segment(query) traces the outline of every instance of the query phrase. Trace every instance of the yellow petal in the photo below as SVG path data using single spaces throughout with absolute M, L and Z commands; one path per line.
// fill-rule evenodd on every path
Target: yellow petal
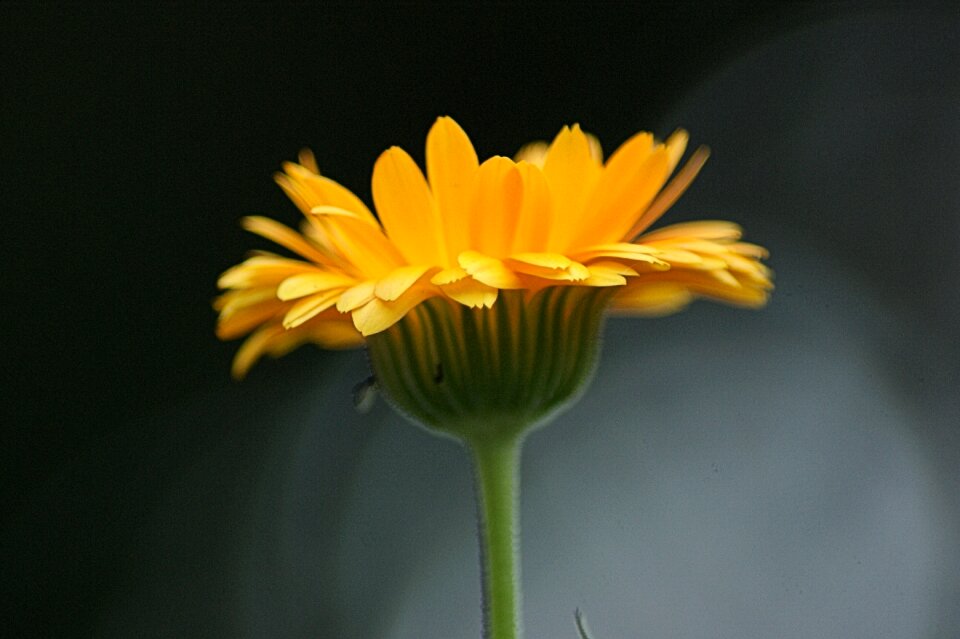
M 291 201 L 304 213 L 308 213 L 316 204 L 311 202 L 309 197 L 304 193 L 301 185 L 294 179 L 285 173 L 277 172 L 273 176 L 276 183 L 284 192 Z
M 283 326 L 286 328 L 294 328 L 301 325 L 314 317 L 323 311 L 333 307 L 343 290 L 341 289 L 334 289 L 318 293 L 304 299 L 293 305 L 283 318 Z
M 287 277 L 299 273 L 312 272 L 316 270 L 316 265 L 298 260 L 275 256 L 257 255 L 246 260 L 240 264 L 233 266 L 222 274 L 216 283 L 220 289 L 235 288 L 243 288 L 267 285 L 275 285 Z
M 510 250 L 522 202 L 523 184 L 522 179 L 513 161 L 506 157 L 496 156 L 485 161 L 477 171 L 472 199 L 470 236 L 472 249 L 497 258 L 506 256 Z
M 598 287 L 617 286 L 622 286 L 626 284 L 627 280 L 620 268 L 612 267 L 614 268 L 593 264 L 587 267 L 589 275 L 580 282 L 581 285 Z
M 567 269 L 576 263 L 566 256 L 558 253 L 536 253 L 528 252 L 513 255 L 509 258 L 512 260 L 539 267 L 551 269 Z
M 285 330 L 278 324 L 264 325 L 248 337 L 238 350 L 234 358 L 231 369 L 232 376 L 236 379 L 243 379 L 252 367 L 266 351 L 270 341 Z
M 709 149 L 701 147 L 696 150 L 687 163 L 660 193 L 634 224 L 624 235 L 624 239 L 631 240 L 648 228 L 674 204 L 690 185 L 706 161 L 709 156 Z
M 468 277 L 445 284 L 440 287 L 443 293 L 452 299 L 466 306 L 473 308 L 491 308 L 498 297 L 498 289 L 487 285 Z
M 742 287 L 742 285 L 736 277 L 726 269 L 716 269 L 708 271 L 709 275 L 723 284 L 733 289 L 738 289 Z
M 546 249 L 548 229 L 553 226 L 553 216 L 549 188 L 545 177 L 539 167 L 529 162 L 521 161 L 515 166 L 522 180 L 523 196 L 517 220 L 511 253 L 530 252 L 538 252 Z
M 577 281 L 582 280 L 589 276 L 589 271 L 585 266 L 568 258 L 563 255 L 555 253 L 522 253 L 510 257 L 506 262 L 507 266 L 515 272 L 553 280 Z
M 699 252 L 707 254 L 716 254 L 726 252 L 725 246 L 720 243 L 695 237 L 689 237 L 682 239 L 679 238 L 669 243 L 669 246 L 679 249 Z
M 682 157 L 688 143 L 689 137 L 688 133 L 683 129 L 678 129 L 668 138 L 665 144 L 669 158 L 668 169 L 668 174 L 672 174 Z
M 659 251 L 653 247 L 628 243 L 611 243 L 591 246 L 574 253 L 572 257 L 582 262 L 589 262 L 602 257 L 622 259 L 650 264 L 653 269 L 664 270 L 669 269 L 669 264 L 659 258 Z
M 374 299 L 375 293 L 376 281 L 370 280 L 354 286 L 348 289 L 341 294 L 336 306 L 339 312 L 346 313 L 356 309 Z
M 336 256 L 337 252 L 336 248 L 326 230 L 320 225 L 316 224 L 309 217 L 302 220 L 298 226 L 298 229 L 303 236 L 316 245 L 325 255 L 332 256 Z M 336 261 L 333 257 L 331 261 Z
M 487 256 L 475 251 L 465 251 L 458 256 L 458 261 L 461 267 L 475 279 L 490 286 L 502 289 L 515 289 L 524 288 L 524 284 L 516 274 L 504 265 L 501 260 Z
M 311 149 L 307 148 L 302 148 L 298 154 L 298 159 L 299 163 L 310 171 L 318 175 L 320 174 L 320 172 L 314 155 Z
M 404 263 L 404 259 L 394 245 L 379 229 L 340 209 L 329 207 L 317 207 L 311 211 L 309 219 L 312 223 L 320 225 L 324 233 L 328 236 L 335 247 L 342 263 L 351 264 L 368 279 L 381 277 Z
M 769 251 L 765 248 L 754 244 L 743 242 L 737 242 L 728 245 L 727 248 L 737 254 L 756 259 L 765 259 L 769 257 Z
M 362 337 L 354 328 L 347 318 L 320 321 L 292 329 L 286 330 L 278 322 L 264 325 L 246 340 L 237 352 L 232 365 L 232 373 L 235 378 L 242 379 L 253 365 L 266 353 L 274 357 L 282 356 L 305 342 L 314 342 L 325 348 L 351 348 L 362 345 L 363 341 Z
M 356 283 L 354 279 L 340 273 L 321 271 L 294 275 L 284 280 L 277 289 L 277 297 L 281 300 L 286 301 L 303 297 L 321 291 L 337 288 L 342 289 Z
M 588 267 L 592 271 L 596 268 L 603 269 L 610 272 L 625 276 L 635 276 L 639 273 L 634 269 L 622 263 L 614 261 L 599 261 L 591 263 Z
M 372 182 L 372 191 L 374 202 L 387 236 L 392 240 L 408 263 L 446 264 L 446 243 L 443 238 L 437 209 L 423 174 L 406 152 L 397 147 L 392 147 L 379 156 L 374 168 Z
M 588 209 L 591 213 L 572 239 L 576 246 L 619 241 L 626 235 L 642 212 L 649 206 L 667 178 L 669 157 L 664 146 L 652 147 L 652 136 L 635 136 L 613 155 L 604 170 L 596 190 L 596 194 Z
M 240 309 L 248 307 L 264 302 L 271 301 L 276 299 L 275 289 L 272 287 L 259 287 L 257 288 L 232 290 L 218 297 L 214 306 L 220 313 L 221 318 L 227 318 Z
M 682 286 L 693 294 L 736 305 L 754 308 L 763 306 L 766 302 L 771 284 L 757 286 L 745 280 L 737 280 L 735 284 L 730 284 L 729 279 L 722 275 L 718 277 L 715 272 L 696 270 L 675 269 L 666 273 L 642 274 L 629 282 L 628 287 L 642 287 L 654 284 L 669 284 Z M 728 271 L 721 272 L 733 276 Z
M 726 252 L 721 245 L 711 242 L 705 242 L 699 247 L 687 240 L 683 242 L 647 242 L 646 245 L 656 249 L 657 258 L 670 264 L 672 268 L 684 268 L 700 270 L 707 270 L 724 269 L 728 266 L 722 256 Z
M 435 289 L 431 290 L 426 287 L 413 287 L 395 301 L 385 301 L 375 298 L 363 306 L 353 311 L 352 318 L 355 326 L 362 335 L 366 336 L 380 332 L 387 329 L 398 321 L 417 305 L 426 299 L 435 295 Z
M 386 301 L 391 301 L 395 300 L 408 290 L 412 286 L 429 270 L 434 267 L 428 265 L 412 265 L 398 268 L 393 271 L 378 281 L 375 286 L 375 296 Z
M 355 213 L 359 219 L 372 224 L 377 225 L 375 218 L 363 202 L 353 193 L 338 183 L 326 177 L 320 176 L 313 171 L 300 165 L 288 162 L 283 164 L 288 183 L 285 189 L 293 188 L 297 193 L 300 201 L 304 202 L 307 206 L 305 213 L 318 206 L 331 206 L 344 209 Z
M 218 319 L 216 330 L 217 337 L 222 340 L 229 340 L 237 338 L 248 333 L 259 326 L 279 316 L 287 306 L 275 298 L 264 302 L 236 309 L 235 311 L 227 316 L 221 315 Z
M 244 229 L 270 240 L 304 257 L 317 263 L 324 264 L 330 263 L 330 259 L 303 237 L 291 229 L 269 218 L 258 216 L 249 216 L 242 219 L 241 224 Z
M 762 285 L 768 283 L 771 275 L 770 269 L 763 264 L 753 259 L 749 259 L 735 253 L 727 252 L 723 255 L 723 259 L 732 271 L 756 284 Z
M 565 252 L 572 237 L 579 228 L 588 196 L 592 193 L 601 172 L 601 165 L 592 157 L 588 139 L 577 124 L 570 128 L 564 127 L 551 144 L 544 165 L 543 171 L 551 191 L 554 216 L 546 249 L 553 252 Z
M 618 313 L 647 316 L 660 316 L 672 313 L 681 309 L 692 301 L 693 295 L 687 288 L 677 283 L 663 282 L 656 282 L 635 286 L 628 284 L 625 288 L 618 292 L 613 302 L 612 311 Z
M 592 159 L 598 164 L 603 164 L 603 153 L 602 146 L 598 138 L 592 134 L 586 133 L 590 154 Z
M 308 339 L 326 349 L 336 349 L 353 348 L 363 344 L 363 337 L 346 317 L 343 321 L 327 321 L 319 322 L 309 328 Z
M 515 161 L 518 163 L 525 162 L 542 169 L 545 163 L 546 157 L 550 146 L 545 141 L 536 141 L 527 144 L 520 148 L 514 156 Z
M 459 267 L 451 267 L 453 268 L 444 269 L 435 274 L 430 281 L 436 285 L 444 285 L 456 282 L 468 277 L 470 276 L 465 270 Z
M 686 240 L 691 238 L 713 240 L 738 240 L 742 235 L 742 229 L 733 222 L 708 220 L 679 223 L 663 227 L 646 233 L 639 239 L 644 243 L 672 240 Z
M 695 268 L 717 268 L 722 266 L 722 264 L 706 264 L 703 257 L 694 252 L 673 248 L 668 245 L 665 249 L 660 245 L 652 243 L 646 245 L 657 248 L 656 254 L 658 259 L 668 263 L 672 266 L 681 266 Z
M 469 222 L 468 195 L 472 187 L 479 164 L 477 155 L 468 137 L 461 127 L 451 117 L 440 117 L 428 133 L 426 144 L 426 165 L 430 188 L 440 213 L 443 230 L 443 236 L 447 246 L 447 256 L 451 259 L 460 252 L 470 248 L 468 235 L 470 226 Z M 446 266 L 453 265 L 445 261 Z

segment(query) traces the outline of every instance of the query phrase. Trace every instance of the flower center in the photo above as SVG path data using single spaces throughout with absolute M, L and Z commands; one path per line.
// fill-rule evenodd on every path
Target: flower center
M 584 390 L 595 369 L 604 311 L 610 298 L 610 289 L 556 286 L 532 294 L 527 291 L 502 291 L 492 308 L 472 309 L 437 297 L 420 304 L 390 329 L 367 337 L 368 350 L 377 381 L 397 408 L 418 424 L 464 439 L 515 435 L 548 419 L 567 406 Z

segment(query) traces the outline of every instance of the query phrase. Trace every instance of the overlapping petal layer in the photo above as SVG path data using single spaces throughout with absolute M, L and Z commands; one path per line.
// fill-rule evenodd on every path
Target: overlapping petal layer
M 471 308 L 491 308 L 502 290 L 524 289 L 533 292 L 552 286 L 619 287 L 611 302 L 615 311 L 650 315 L 675 311 L 698 296 L 744 306 L 761 306 L 772 288 L 770 271 L 759 261 L 767 256 L 763 248 L 740 241 L 741 229 L 732 223 L 712 221 L 679 224 L 644 233 L 684 192 L 708 156 L 699 148 L 671 182 L 667 182 L 686 149 L 687 134 L 680 130 L 661 144 L 646 132 L 628 139 L 604 164 L 599 143 L 576 125 L 562 129 L 553 142 L 526 145 L 515 160 L 497 155 L 481 163 L 466 133 L 449 117 L 439 118 L 426 138 L 426 177 L 409 155 L 395 146 L 383 153 L 374 166 L 372 188 L 377 217 L 349 190 L 320 174 L 312 155 L 304 151 L 298 163 L 286 163 L 275 179 L 306 217 L 301 233 L 266 218 L 246 217 L 243 226 L 297 254 L 295 259 L 260 252 L 224 273 L 217 284 L 226 291 L 214 303 L 220 313 L 218 336 L 227 340 L 251 333 L 235 359 L 234 374 L 241 377 L 262 354 L 280 355 L 306 341 L 334 348 L 361 345 L 367 336 L 387 329 L 422 302 L 435 297 Z

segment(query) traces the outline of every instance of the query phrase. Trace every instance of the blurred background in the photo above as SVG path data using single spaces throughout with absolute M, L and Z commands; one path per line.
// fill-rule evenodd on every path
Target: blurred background
M 240 384 L 227 373 L 236 345 L 216 342 L 211 304 L 218 274 L 264 242 L 239 230 L 240 216 L 261 213 L 294 225 L 299 215 L 270 179 L 279 164 L 309 145 L 324 172 L 368 200 L 371 165 L 382 149 L 399 144 L 421 161 L 425 133 L 437 115 L 450 114 L 469 132 L 481 156 L 507 154 L 574 121 L 598 136 L 608 152 L 639 129 L 665 136 L 681 125 L 714 154 L 694 186 L 665 219 L 729 218 L 745 225 L 748 239 L 770 247 L 778 288 L 768 309 L 755 313 L 701 303 L 669 319 L 609 321 L 600 371 L 585 398 L 554 424 L 530 437 L 525 453 L 522 514 L 527 637 L 574 637 L 573 609 L 584 610 L 596 639 L 830 637 L 946 639 L 960 636 L 960 296 L 956 282 L 960 241 L 960 13 L 953 7 L 922 10 L 852 3 L 717 7 L 682 3 L 569 8 L 403 4 L 353 9 L 323 6 L 59 7 L 6 3 L 0 9 L 0 155 L 3 159 L 4 340 L 0 586 L 11 636 L 102 637 L 341 637 L 452 638 L 480 636 L 479 583 L 470 469 L 461 450 L 405 424 L 380 401 L 366 416 L 353 411 L 351 388 L 369 374 L 362 352 L 324 353 L 308 346 L 279 361 L 264 361 Z

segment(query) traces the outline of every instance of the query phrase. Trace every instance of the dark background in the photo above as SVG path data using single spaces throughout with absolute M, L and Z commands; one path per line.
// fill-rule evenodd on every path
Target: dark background
M 858 20 L 877 11 L 863 4 L 765 4 L 764 7 L 670 4 L 604 5 L 603 7 L 378 5 L 359 9 L 295 4 L 277 8 L 243 5 L 196 8 L 179 5 L 132 9 L 121 6 L 57 7 L 5 4 L 0 11 L 4 249 L 10 263 L 3 278 L 6 365 L 2 453 L 2 597 L 16 612 L 6 616 L 22 636 L 32 629 L 50 636 L 109 636 L 103 627 L 125 592 L 154 583 L 193 584 L 196 592 L 218 591 L 221 597 L 200 604 L 159 589 L 141 599 L 155 604 L 139 611 L 156 617 L 157 637 L 172 617 L 187 636 L 231 636 L 223 573 L 225 551 L 217 543 L 224 522 L 244 517 L 241 497 L 257 488 L 252 478 L 280 421 L 307 419 L 313 412 L 259 419 L 267 405 L 326 383 L 332 401 L 348 404 L 349 388 L 364 375 L 362 358 L 305 349 L 256 368 L 242 385 L 230 381 L 229 362 L 237 344 L 218 344 L 213 334 L 216 276 L 262 242 L 244 234 L 236 222 L 245 214 L 265 214 L 293 224 L 296 211 L 269 179 L 282 161 L 311 146 L 323 171 L 369 201 L 369 176 L 374 158 L 394 143 L 422 159 L 423 136 L 437 115 L 451 114 L 472 136 L 480 156 L 508 154 L 530 139 L 549 138 L 565 123 L 578 121 L 600 137 L 608 151 L 637 130 L 663 125 L 660 136 L 683 124 L 695 134 L 698 123 L 669 121 L 668 114 L 728 63 L 792 32 L 835 20 Z M 930 222 L 926 238 L 896 232 L 912 202 L 878 218 L 876 228 L 831 221 L 829 211 L 808 211 L 810 225 L 828 233 L 816 241 L 823 251 L 878 276 L 877 295 L 891 304 L 921 305 L 925 328 L 920 355 L 909 344 L 891 347 L 908 360 L 955 354 L 955 304 L 938 299 L 937 286 L 955 287 L 955 274 L 943 274 L 956 247 L 957 211 Z M 164 579 L 141 575 L 144 553 L 165 547 L 149 536 L 158 511 L 203 512 L 203 522 L 192 520 L 180 534 L 195 549 L 185 555 L 172 550 Z M 926 28 L 952 53 L 956 11 L 947 8 L 926 13 L 918 30 L 894 47 L 918 45 Z M 904 382 L 916 398 L 935 402 L 950 390 L 950 378 L 932 386 L 914 375 Z M 766 219 L 731 217 L 754 225 L 764 243 L 788 216 L 782 206 Z M 338 435 L 342 467 L 350 467 L 348 451 L 363 443 L 363 431 Z M 922 121 L 906 133 L 933 152 L 958 140 L 924 140 Z M 946 65 L 939 98 L 952 105 L 957 83 Z M 314 623 L 335 628 L 340 617 L 322 604 Z M 945 425 L 938 444 L 952 450 L 957 435 Z M 275 627 L 263 636 L 300 636 L 297 630 Z M 878 13 L 896 24 L 899 9 L 887 6 Z M 798 82 L 811 82 L 806 68 L 795 68 Z M 231 445 L 210 464 L 209 450 Z M 870 58 L 854 63 L 877 73 Z M 890 180 L 915 177 L 890 169 Z M 947 407 L 943 424 L 951 424 L 954 406 Z

